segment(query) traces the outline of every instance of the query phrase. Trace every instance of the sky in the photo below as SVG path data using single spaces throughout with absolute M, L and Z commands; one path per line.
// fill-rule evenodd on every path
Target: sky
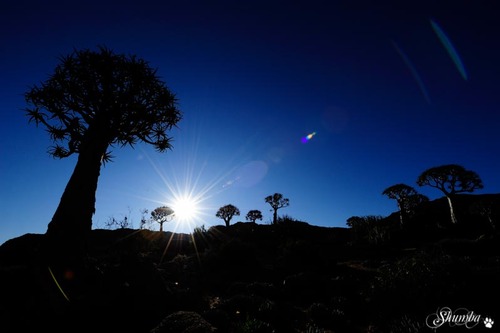
M 161 154 L 145 144 L 113 149 L 114 160 L 102 168 L 97 191 L 93 228 L 102 228 L 110 217 L 129 217 L 135 229 L 139 227 L 140 211 L 172 203 L 175 197 L 190 195 L 197 200 L 197 218 L 187 223 L 173 221 L 163 226 L 168 231 L 189 232 L 194 227 L 224 224 L 214 213 L 227 203 L 237 206 L 242 214 L 231 221 L 244 221 L 248 210 L 259 209 L 265 217 L 258 223 L 270 223 L 273 214 L 263 198 L 277 192 L 289 199 L 290 205 L 278 213 L 319 226 L 343 227 L 350 216 L 388 215 L 397 210 L 396 203 L 381 194 L 386 187 L 405 182 L 433 200 L 443 195 L 436 189 L 416 186 L 416 178 L 427 168 L 445 164 L 459 164 L 480 174 L 485 188 L 475 193 L 500 193 L 499 131 L 500 127 L 500 5 L 495 0 L 455 1 L 164 1 L 160 3 L 123 1 L 120 5 L 107 1 L 49 2 L 8 1 L 0 13 L 0 115 L 0 243 L 27 233 L 44 233 L 76 163 L 76 155 L 59 161 L 46 154 L 51 143 L 45 129 L 28 123 L 24 110 L 27 106 L 23 96 L 31 87 L 47 79 L 62 57 L 77 49 L 95 49 L 101 44 L 119 53 L 134 54 L 150 63 L 176 96 L 183 118 L 171 132 L 173 149 Z

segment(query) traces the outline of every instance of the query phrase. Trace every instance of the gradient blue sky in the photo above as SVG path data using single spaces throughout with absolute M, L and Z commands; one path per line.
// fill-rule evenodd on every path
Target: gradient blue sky
M 104 166 L 99 180 L 94 227 L 102 226 L 111 215 L 119 218 L 129 213 L 136 228 L 139 224 L 139 209 L 152 209 L 171 200 L 173 191 L 200 194 L 202 215 L 196 223 L 208 226 L 224 223 L 214 215 L 219 207 L 231 203 L 241 209 L 240 221 L 251 208 L 263 211 L 265 224 L 273 217 L 263 198 L 278 191 L 290 200 L 290 206 L 279 212 L 321 226 L 345 226 L 346 219 L 354 215 L 387 215 L 396 210 L 396 203 L 380 194 L 386 187 L 403 181 L 433 199 L 442 195 L 432 188 L 418 188 L 414 181 L 426 168 L 455 162 L 479 173 L 486 187 L 477 193 L 500 193 L 499 131 L 500 127 L 500 12 L 497 1 L 468 1 L 369 1 L 164 1 L 161 5 L 146 1 L 110 4 L 106 1 L 74 3 L 45 1 L 37 3 L 19 1 L 2 4 L 0 15 L 0 110 L 2 117 L 0 124 L 0 207 L 1 211 L 0 242 L 27 233 L 44 233 L 76 162 L 76 157 L 56 161 L 46 153 L 50 142 L 45 130 L 27 122 L 23 95 L 31 85 L 44 81 L 58 63 L 57 57 L 78 49 L 105 45 L 119 53 L 132 53 L 149 61 L 177 96 L 183 119 L 172 133 L 174 149 L 161 155 L 146 145 L 114 150 L 115 161 Z M 466 81 L 430 22 L 437 23 L 456 49 L 468 75 Z M 305 144 L 300 139 L 313 131 L 317 134 Z

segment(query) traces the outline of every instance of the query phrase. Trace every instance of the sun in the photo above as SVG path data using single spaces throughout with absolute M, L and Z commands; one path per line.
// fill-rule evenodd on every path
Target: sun
M 176 198 L 172 204 L 172 208 L 174 212 L 174 219 L 184 222 L 191 222 L 195 220 L 199 217 L 200 209 L 197 200 L 189 196 L 182 196 L 177 198 Z

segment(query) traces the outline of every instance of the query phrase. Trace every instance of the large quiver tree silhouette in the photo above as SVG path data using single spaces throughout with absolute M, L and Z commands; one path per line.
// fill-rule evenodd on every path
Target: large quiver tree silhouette
M 157 75 L 156 69 L 151 68 L 147 62 L 132 55 L 117 54 L 103 46 L 96 51 L 88 50 L 75 50 L 70 54 L 61 58 L 53 73 L 46 81 L 32 87 L 24 96 L 29 106 L 26 110 L 30 121 L 45 126 L 54 144 L 49 150 L 49 154 L 56 158 L 64 158 L 78 153 L 77 163 L 47 230 L 47 234 L 51 239 L 84 238 L 91 229 L 93 214 L 95 210 L 95 197 L 101 165 L 110 160 L 110 148 L 117 146 L 134 146 L 138 141 L 153 145 L 160 153 L 171 147 L 171 138 L 166 134 L 180 120 L 181 115 L 176 105 L 176 98 Z
M 454 211 L 452 199 L 457 194 L 467 192 L 472 192 L 477 189 L 482 189 L 483 185 L 482 181 L 477 173 L 473 171 L 465 169 L 462 165 L 450 164 L 431 168 L 426 170 L 418 177 L 417 182 L 418 186 L 428 186 L 436 188 L 443 192 L 449 202 L 450 214 L 452 223 L 458 223 Z

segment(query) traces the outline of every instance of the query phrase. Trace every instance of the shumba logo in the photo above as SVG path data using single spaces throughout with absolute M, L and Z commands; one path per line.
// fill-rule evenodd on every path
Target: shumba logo
M 430 328 L 435 330 L 447 324 L 451 327 L 462 326 L 468 329 L 472 329 L 481 323 L 487 328 L 492 328 L 494 323 L 493 318 L 485 317 L 483 320 L 481 315 L 469 310 L 465 308 L 460 308 L 453 311 L 450 307 L 443 307 L 442 308 L 438 308 L 436 312 L 431 314 L 427 316 L 426 321 L 426 325 Z

